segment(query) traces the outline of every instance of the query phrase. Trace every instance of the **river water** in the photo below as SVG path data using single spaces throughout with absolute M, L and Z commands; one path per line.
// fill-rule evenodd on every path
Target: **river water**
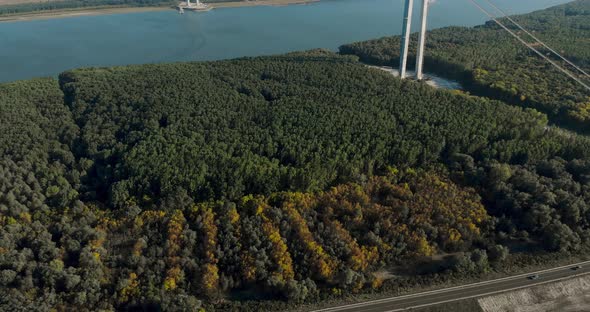
M 207 12 L 188 12 L 182 15 L 173 10 L 149 12 L 73 17 L 57 19 L 10 22 L 0 23 L 0 82 L 56 75 L 65 70 L 80 67 L 205 60 L 214 60 L 247 56 L 268 55 L 315 48 L 325 48 L 335 50 L 342 44 L 389 35 L 395 35 L 401 32 L 403 0 L 323 0 L 317 3 L 276 7 L 268 6 L 217 9 Z M 436 0 L 431 8 L 429 29 L 452 25 L 471 26 L 485 22 L 487 18 L 466 0 Z M 495 0 L 496 4 L 512 13 L 524 13 L 567 2 L 569 0 Z M 415 25 L 417 31 L 419 4 L 417 0 Z

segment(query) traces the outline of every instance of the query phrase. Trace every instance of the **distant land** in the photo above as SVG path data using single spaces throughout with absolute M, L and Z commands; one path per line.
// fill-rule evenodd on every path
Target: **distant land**
M 45 2 L 56 1 L 54 0 L 40 0 L 42 1 L 34 0 L 0 0 L 0 6 L 7 5 L 14 5 L 28 3 L 34 3 Z
M 96 15 L 139 12 L 153 11 L 174 9 L 178 1 L 156 2 L 147 6 L 142 2 L 134 5 L 134 2 L 120 2 L 123 4 L 110 4 L 111 2 L 101 5 L 99 0 L 95 6 L 88 6 L 84 5 L 76 6 L 74 1 L 72 1 L 72 7 L 67 7 L 60 8 L 61 4 L 69 3 L 71 1 L 62 1 L 46 0 L 41 2 L 32 0 L 0 0 L 0 22 L 5 21 L 22 21 L 43 19 L 62 18 L 86 15 Z M 205 1 L 212 8 L 244 7 L 249 6 L 277 6 L 297 4 L 305 4 L 321 1 L 319 0 L 277 0 L 233 1 L 213 1 L 209 2 Z M 14 12 L 9 11 L 14 7 Z
M 173 8 L 161 6 L 157 7 L 123 7 L 105 6 L 103 7 L 79 8 L 70 9 L 48 10 L 36 12 L 20 13 L 12 14 L 4 16 L 0 15 L 0 22 L 23 21 L 39 20 L 59 18 L 64 18 L 80 16 L 87 16 L 126 13 L 141 12 L 168 10 Z

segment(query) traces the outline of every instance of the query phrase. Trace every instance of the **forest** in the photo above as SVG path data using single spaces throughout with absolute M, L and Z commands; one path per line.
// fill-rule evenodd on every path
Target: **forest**
M 472 28 L 460 27 L 449 27 L 428 31 L 425 61 L 426 71 L 460 81 L 470 93 L 502 100 L 511 104 L 535 109 L 548 115 L 553 123 L 590 134 L 590 92 L 542 59 L 519 42 L 492 20 L 483 25 Z M 582 68 L 586 73 L 590 72 L 590 4 L 590 0 L 578 0 L 566 4 L 528 14 L 511 17 L 542 41 Z M 379 65 L 398 67 L 400 38 L 396 36 L 345 45 L 339 48 L 342 54 L 359 56 L 363 62 Z M 530 43 L 535 41 L 506 19 L 500 19 L 503 23 Z M 409 64 L 414 64 L 417 38 L 415 33 L 412 38 L 412 44 Z M 575 69 L 556 56 L 552 56 L 554 62 L 575 73 Z M 549 50 L 537 44 L 535 47 L 542 53 L 550 55 Z M 590 78 L 580 75 L 578 77 L 590 86 Z
M 474 278 L 518 264 L 517 260 L 529 255 L 537 259 L 587 254 L 590 240 L 590 140 L 587 136 L 548 125 L 555 116 L 534 105 L 516 105 L 500 96 L 491 98 L 459 91 L 440 90 L 366 66 L 368 55 L 342 55 L 320 49 L 283 55 L 220 61 L 77 69 L 62 73 L 58 78 L 46 78 L 0 84 L 0 310 L 13 311 L 246 311 L 283 310 L 298 304 L 342 299 L 359 293 L 386 292 L 453 278 Z M 378 52 L 396 39 L 384 39 L 348 47 Z M 587 0 L 540 13 L 567 11 L 576 21 Z M 371 60 L 385 64 L 393 56 L 380 55 Z M 548 99 L 559 94 L 547 91 L 537 99 Z M 563 78 L 554 86 L 567 88 Z M 492 33 L 488 24 L 481 31 Z M 541 79 L 538 72 L 530 79 Z
M 0 150 L 0 309 L 83 310 L 204 310 L 261 309 L 244 304 L 250 302 L 310 302 L 390 287 L 386 269 L 438 255 L 448 255 L 435 272 L 471 276 L 492 270 L 508 258 L 514 244 L 533 246 L 542 252 L 574 253 L 583 251 L 590 238 L 590 143 L 587 138 L 549 127 L 545 114 L 492 100 L 396 79 L 386 73 L 365 67 L 356 58 L 319 50 L 278 56 L 211 62 L 80 69 L 62 73 L 58 79 L 46 78 L 0 85 Z

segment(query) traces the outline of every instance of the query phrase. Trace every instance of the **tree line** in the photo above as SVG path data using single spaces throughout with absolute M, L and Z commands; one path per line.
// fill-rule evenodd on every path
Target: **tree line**
M 4 5 L 0 5 L 0 16 L 5 15 L 31 13 L 46 11 L 74 9 L 100 7 L 114 7 L 129 6 L 134 7 L 157 6 L 175 6 L 178 1 L 166 0 L 63 0 L 61 1 L 50 1 Z M 218 2 L 228 2 L 233 0 L 210 0 L 205 2 L 211 3 Z
M 590 129 L 590 91 L 571 79 L 524 46 L 492 20 L 483 25 L 471 28 L 463 27 L 449 27 L 428 31 L 427 53 L 425 60 L 427 71 L 462 82 L 466 89 L 471 93 L 501 100 L 519 106 L 533 108 L 548 115 L 552 122 L 587 134 Z M 590 17 L 588 13 L 590 0 L 578 0 L 566 4 L 512 18 L 539 39 L 588 72 L 590 71 L 590 46 L 587 39 L 590 35 Z M 342 54 L 359 56 L 361 60 L 372 64 L 398 66 L 400 38 L 395 36 L 344 45 L 339 49 Z M 586 84 L 590 84 L 590 80 L 539 44 L 532 44 L 542 53 L 548 55 L 558 64 L 573 73 Z M 506 19 L 500 20 L 529 43 L 534 43 L 534 40 Z M 413 45 L 409 51 L 416 51 L 417 33 L 412 36 Z M 416 53 L 410 53 L 410 64 L 414 63 Z

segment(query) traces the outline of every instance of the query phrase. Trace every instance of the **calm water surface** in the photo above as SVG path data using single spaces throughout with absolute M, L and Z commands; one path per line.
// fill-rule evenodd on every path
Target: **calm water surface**
M 275 54 L 315 48 L 335 49 L 341 44 L 400 33 L 401 27 L 403 0 L 323 0 L 318 3 L 277 7 L 253 7 L 216 9 L 208 12 L 179 14 L 172 10 L 167 11 L 91 16 L 83 16 L 59 19 L 0 23 L 0 82 L 44 76 L 54 76 L 65 70 L 80 67 L 220 59 Z M 436 0 L 431 10 L 430 29 L 453 25 L 473 26 L 484 22 L 487 18 L 466 0 Z M 567 2 L 569 0 L 496 0 L 497 4 L 512 13 L 523 13 Z M 416 22 L 419 8 L 416 8 Z

